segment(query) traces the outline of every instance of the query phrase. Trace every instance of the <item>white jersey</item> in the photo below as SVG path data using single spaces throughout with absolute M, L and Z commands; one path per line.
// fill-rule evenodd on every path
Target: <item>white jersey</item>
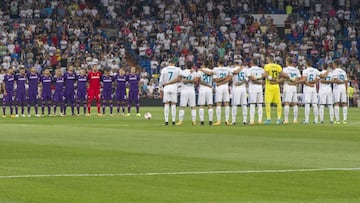
M 247 74 L 248 77 L 254 76 L 255 78 L 259 78 L 259 81 L 263 81 L 262 76 L 265 72 L 263 68 L 257 66 L 253 66 L 248 69 Z M 257 84 L 249 80 L 249 93 L 254 92 L 263 92 L 263 85 L 261 84 Z
M 329 92 L 332 93 L 332 84 L 322 83 L 320 81 L 319 88 L 319 93 L 325 92 Z M 329 81 L 333 79 L 333 73 L 331 72 L 329 72 L 325 79 L 327 81 Z M 320 74 L 324 74 L 326 71 L 327 70 L 323 70 Z
M 303 95 L 304 103 L 307 104 L 317 104 L 318 102 L 318 98 L 316 90 L 316 86 L 312 87 L 305 85 L 304 84 Z M 315 80 L 319 77 L 320 73 L 320 71 L 312 67 L 307 67 L 303 72 L 303 76 L 306 76 L 306 80 L 307 82 L 311 82 Z
M 214 73 L 214 79 L 219 78 L 221 79 L 227 77 L 227 76 L 232 74 L 232 71 L 227 67 L 215 67 L 213 71 Z M 225 84 L 221 85 L 223 86 L 227 86 L 229 84 L 227 83 Z
M 333 78 L 339 79 L 337 80 L 344 82 L 348 80 L 346 72 L 344 70 L 340 68 L 337 68 L 332 72 Z M 345 90 L 345 84 L 336 84 L 335 82 L 334 86 L 334 90 L 341 89 Z
M 296 91 L 297 89 L 296 85 L 289 85 L 290 80 L 291 81 L 295 81 L 296 79 L 301 77 L 300 71 L 296 68 L 292 66 L 288 66 L 283 69 L 283 72 L 289 76 L 289 80 L 286 80 L 284 83 L 284 91 Z
M 306 82 L 311 82 L 315 80 L 319 77 L 320 73 L 320 71 L 312 67 L 310 67 L 306 68 L 303 72 L 303 76 L 306 76 Z M 314 87 L 310 87 L 305 85 L 304 87 L 304 91 L 305 93 L 306 89 L 313 89 L 317 90 L 316 89 L 315 85 Z
M 180 76 L 181 76 L 181 69 L 177 67 L 173 66 L 169 66 L 162 69 L 159 82 L 162 87 L 164 83 L 167 83 Z M 176 83 L 173 84 L 164 86 L 164 89 L 163 102 L 171 102 L 176 103 L 177 101 L 177 88 L 178 84 Z
M 200 81 L 206 84 L 208 85 L 206 85 L 200 84 L 199 90 L 198 101 L 198 105 L 202 106 L 203 105 L 207 104 L 208 105 L 212 105 L 213 103 L 213 91 L 212 87 L 213 83 L 213 75 L 208 75 L 201 71 L 198 72 L 198 77 L 200 77 Z M 207 69 L 204 70 L 208 71 L 212 71 L 213 70 Z
M 246 88 L 246 83 L 248 80 L 248 68 L 244 67 L 238 74 L 233 75 L 232 80 L 233 88 L 234 86 L 238 86 L 240 85 L 236 85 L 239 84 L 244 83 L 241 85 L 240 86 Z M 238 68 L 233 68 L 232 71 L 234 71 Z
M 162 69 L 159 82 L 161 85 L 165 83 L 169 82 L 174 79 L 175 79 L 180 76 L 181 76 L 181 72 L 182 73 L 180 68 L 173 66 L 169 66 Z M 171 85 L 177 87 L 177 83 Z M 171 86 L 170 85 L 166 85 L 169 86 Z
M 197 77 L 198 77 L 197 73 L 194 71 L 191 72 L 190 70 L 183 70 L 181 74 L 183 78 L 183 80 L 193 80 Z M 194 83 L 182 83 L 181 85 L 181 89 L 182 91 L 185 90 L 195 90 L 195 86 Z
M 212 86 L 213 82 L 213 76 L 211 75 L 209 75 L 201 71 L 198 72 L 198 77 L 200 77 L 200 81 L 203 81 L 201 82 L 208 84 L 206 85 Z M 205 85 L 200 84 L 200 90 L 202 87 L 206 87 L 211 88 Z M 204 69 L 207 71 L 212 71 L 209 69 Z

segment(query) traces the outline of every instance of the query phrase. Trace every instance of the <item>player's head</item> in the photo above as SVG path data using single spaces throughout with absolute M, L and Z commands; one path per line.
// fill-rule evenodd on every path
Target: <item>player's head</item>
M 130 70 L 131 74 L 135 74 L 136 72 L 136 67 L 134 66 L 132 66 Z
M 62 72 L 61 69 L 57 69 L 55 70 L 55 74 L 57 77 L 61 76 Z
M 120 68 L 119 71 L 119 75 L 123 76 L 124 74 L 125 76 L 125 72 L 124 68 Z
M 212 65 L 211 67 L 210 62 L 209 60 L 205 60 L 203 63 L 204 68 L 207 68 L 212 69 Z
M 105 76 L 109 76 L 110 74 L 110 70 L 108 69 L 104 69 L 104 74 Z
M 68 72 L 71 73 L 75 72 L 74 71 L 74 67 L 73 66 L 69 66 L 68 68 Z
M 274 58 L 271 56 L 267 56 L 266 60 L 268 64 L 269 63 L 273 63 L 274 62 Z
M 25 75 L 25 68 L 24 67 L 20 67 L 19 72 L 21 75 Z
M 86 70 L 85 69 L 81 69 L 80 71 L 80 75 L 84 76 L 85 74 L 86 76 Z
M 313 63 L 313 61 L 309 59 L 307 59 L 306 62 L 306 66 L 308 67 L 312 67 Z
M 218 61 L 218 64 L 219 66 L 223 66 L 225 63 L 225 59 L 224 58 L 220 58 Z
M 234 61 L 233 66 L 235 67 L 239 67 L 240 65 L 239 61 Z
M 186 64 L 186 69 L 192 69 L 193 67 L 193 62 L 191 61 L 187 61 Z
M 95 72 L 99 71 L 98 70 L 98 65 L 96 64 L 95 63 L 92 67 L 92 71 Z
M 170 59 L 168 62 L 169 67 L 170 66 L 174 66 L 176 63 L 177 62 L 173 59 Z
M 36 73 L 36 68 L 35 67 L 31 67 L 30 71 L 32 74 Z
M 293 64 L 293 58 L 289 57 L 287 57 L 286 60 L 286 66 L 292 66 Z
M 256 57 L 252 57 L 254 58 L 251 58 L 250 62 L 250 66 L 258 66 L 259 61 L 258 60 Z
M 13 70 L 14 71 L 12 67 L 9 67 L 7 71 L 8 74 L 13 74 Z
M 340 63 L 341 65 L 340 60 L 336 59 L 333 61 L 333 65 L 334 69 L 336 68 L 340 68 Z
M 46 68 L 44 71 L 44 75 L 49 76 L 50 75 L 50 71 L 49 68 Z

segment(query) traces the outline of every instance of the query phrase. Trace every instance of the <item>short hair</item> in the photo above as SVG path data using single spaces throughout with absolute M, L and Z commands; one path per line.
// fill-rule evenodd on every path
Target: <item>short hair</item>
M 254 56 L 251 60 L 251 63 L 254 65 L 258 65 L 258 59 L 255 57 Z
M 187 63 L 186 61 L 186 67 L 187 69 L 191 69 L 193 66 L 193 62 L 192 61 L 188 61 Z
M 293 64 L 293 58 L 289 57 L 286 58 L 286 63 L 289 64 Z
M 220 58 L 218 61 L 218 62 L 220 65 L 224 65 L 225 61 L 225 59 L 224 58 Z
M 206 60 L 202 63 L 207 67 L 211 66 L 210 65 L 210 64 L 209 60 Z
M 311 66 L 313 65 L 313 61 L 309 59 L 306 60 L 306 65 L 310 67 Z
M 340 60 L 336 59 L 333 61 L 333 64 L 337 67 L 341 66 L 340 65 Z

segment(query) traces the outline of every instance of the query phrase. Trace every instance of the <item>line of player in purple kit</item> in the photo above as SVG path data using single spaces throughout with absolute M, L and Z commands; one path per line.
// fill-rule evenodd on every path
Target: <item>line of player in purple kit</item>
M 52 108 L 55 116 L 59 106 L 59 116 L 65 116 L 68 103 L 71 108 L 71 114 L 75 116 L 75 105 L 77 110 L 77 115 L 80 115 L 80 107 L 83 106 L 83 113 L 86 114 L 87 100 L 87 89 L 88 77 L 85 68 L 81 70 L 79 75 L 75 74 L 73 66 L 69 66 L 66 73 L 62 74 L 61 70 L 56 70 L 55 75 L 51 75 L 49 69 L 45 69 L 42 75 L 38 74 L 35 68 L 31 68 L 28 74 L 22 66 L 17 74 L 10 67 L 5 75 L 2 88 L 4 93 L 3 100 L 3 117 L 6 117 L 6 106 L 9 106 L 10 112 L 10 117 L 25 117 L 25 105 L 27 105 L 27 116 L 31 118 L 31 107 L 34 108 L 36 117 L 40 117 L 39 110 L 39 98 L 41 102 L 41 114 L 46 116 L 45 109 L 47 106 L 47 115 L 52 116 L 51 112 Z M 136 73 L 136 69 L 134 66 L 129 74 L 125 74 L 124 70 L 120 69 L 117 75 L 110 75 L 110 71 L 105 70 L 101 81 L 103 88 L 101 93 L 102 103 L 102 115 L 105 115 L 105 108 L 107 105 L 110 109 L 110 115 L 113 115 L 113 86 L 115 86 L 115 100 L 117 103 L 117 113 L 120 113 L 120 107 L 122 107 L 122 115 L 130 116 L 132 102 L 136 104 L 136 115 L 140 117 L 139 108 L 139 85 L 140 75 Z M 127 99 L 127 85 L 129 88 L 129 99 Z M 128 108 L 127 114 L 125 114 L 125 108 L 126 104 Z M 54 93 L 51 92 L 54 88 Z M 19 113 L 19 106 L 21 109 Z

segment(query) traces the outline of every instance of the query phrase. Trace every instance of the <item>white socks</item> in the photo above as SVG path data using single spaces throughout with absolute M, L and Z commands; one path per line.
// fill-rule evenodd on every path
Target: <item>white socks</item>
M 213 119 L 213 109 L 211 108 L 212 109 L 208 109 L 209 118 L 209 122 L 210 120 L 212 123 Z
M 309 123 L 310 108 L 310 104 L 305 104 L 305 110 L 304 108 L 305 114 L 305 122 L 308 123 Z
M 165 122 L 168 122 L 169 110 L 169 104 L 165 104 L 164 107 L 164 116 Z
M 254 123 L 255 113 L 255 104 L 250 104 L 250 123 Z
M 290 109 L 289 105 L 285 105 L 284 108 L 284 121 L 287 122 L 288 122 L 288 118 Z
M 179 122 L 183 122 L 185 113 L 185 110 L 184 109 L 180 109 L 179 112 Z
M 175 122 L 176 118 L 176 105 L 174 104 L 172 104 L 171 107 L 172 118 L 172 122 Z
M 199 116 L 200 122 L 203 122 L 204 120 L 204 108 L 199 108 Z
M 236 122 L 237 110 L 237 106 L 235 105 L 233 106 L 232 107 L 232 122 L 235 123 Z
M 191 112 L 192 122 L 196 122 L 196 109 L 192 109 Z
M 221 120 L 221 106 L 217 106 L 216 109 L 216 114 L 217 122 L 220 122 Z

